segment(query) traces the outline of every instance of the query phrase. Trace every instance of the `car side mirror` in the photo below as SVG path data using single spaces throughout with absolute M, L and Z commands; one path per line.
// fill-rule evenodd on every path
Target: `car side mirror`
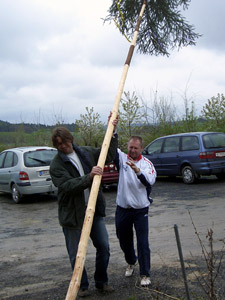
M 146 150 L 145 148 L 142 152 L 142 154 L 148 154 L 147 148 Z

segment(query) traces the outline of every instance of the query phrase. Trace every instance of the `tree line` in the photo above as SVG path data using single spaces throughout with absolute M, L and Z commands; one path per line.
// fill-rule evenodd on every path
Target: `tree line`
M 225 132 L 225 98 L 223 94 L 218 94 L 210 99 L 203 107 L 200 115 L 197 115 L 194 101 L 184 97 L 184 111 L 183 116 L 179 116 L 171 98 L 169 101 L 164 97 L 159 98 L 155 92 L 153 99 L 148 101 L 137 95 L 137 92 L 124 92 L 121 102 L 119 113 L 119 122 L 117 130 L 119 135 L 119 145 L 121 149 L 125 150 L 129 137 L 133 135 L 142 135 L 145 146 L 156 138 L 161 136 L 183 132 L 204 131 L 214 131 Z M 71 124 L 64 124 L 62 116 L 56 124 L 51 126 L 40 124 L 27 124 L 23 123 L 17 124 L 11 124 L 8 122 L 0 121 L 0 149 L 1 151 L 7 148 L 13 147 L 33 145 L 44 145 L 51 146 L 51 136 L 53 128 L 57 126 L 63 126 L 69 129 L 74 136 L 75 142 L 79 145 L 90 145 L 96 147 L 100 147 L 104 137 L 107 124 L 103 123 L 100 118 L 100 114 L 94 111 L 93 107 L 85 107 L 86 113 L 80 115 L 80 119 Z
M 34 124 L 36 123 L 24 123 L 24 122 L 13 124 L 6 121 L 4 121 L 0 120 L 0 132 L 14 132 L 18 131 L 20 127 L 23 127 L 23 131 L 28 134 L 31 133 L 35 132 L 39 130 L 52 130 L 57 125 Z M 71 123 L 73 124 L 62 124 L 71 131 L 74 131 L 75 129 L 75 123 Z
M 158 98 L 157 93 L 155 93 L 153 99 L 148 101 L 139 96 L 139 98 L 135 92 L 130 93 L 129 91 L 124 93 L 121 102 L 119 113 L 119 122 L 117 130 L 119 135 L 119 147 L 126 151 L 128 138 L 133 135 L 141 135 L 146 146 L 148 144 L 156 138 L 162 136 L 179 133 L 201 131 L 212 131 L 225 132 L 225 98 L 223 94 L 218 94 L 210 99 L 208 101 L 202 108 L 201 114 L 197 115 L 194 101 L 188 98 L 185 93 L 183 98 L 184 102 L 184 112 L 181 117 L 177 112 L 176 107 L 171 98 L 169 101 L 164 97 Z M 86 113 L 80 115 L 80 119 L 75 122 L 76 126 L 75 135 L 78 141 L 83 145 L 100 146 L 104 136 L 104 125 L 100 120 L 100 115 L 94 112 L 93 106 L 90 110 L 87 106 L 86 109 Z

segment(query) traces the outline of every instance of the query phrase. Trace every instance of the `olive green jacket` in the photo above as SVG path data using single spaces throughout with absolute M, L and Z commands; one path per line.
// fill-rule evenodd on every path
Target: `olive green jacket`
M 92 181 L 90 178 L 90 174 L 92 167 L 97 165 L 98 160 L 101 149 L 87 146 L 79 147 L 73 144 L 73 147 L 81 162 L 85 175 L 81 176 L 76 168 L 65 154 L 59 151 L 58 153 L 52 161 L 50 167 L 50 173 L 53 183 L 58 189 L 58 213 L 60 226 L 80 229 L 82 228 L 86 207 L 85 203 L 84 190 L 91 187 Z M 97 216 L 105 216 L 105 200 L 100 187 L 97 199 L 95 214 Z M 117 134 L 112 137 L 106 161 L 107 164 L 115 158 L 117 146 L 118 145 Z

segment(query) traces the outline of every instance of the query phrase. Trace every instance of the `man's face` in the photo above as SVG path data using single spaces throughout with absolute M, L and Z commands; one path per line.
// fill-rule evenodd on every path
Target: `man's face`
M 65 154 L 69 154 L 73 152 L 72 142 L 67 140 L 65 141 L 62 140 L 61 137 L 57 137 L 56 140 L 57 138 L 57 149 Z
M 139 140 L 135 140 L 131 139 L 128 144 L 128 153 L 130 157 L 134 160 L 138 159 L 138 158 L 141 153 L 143 149 L 143 147 L 141 145 Z

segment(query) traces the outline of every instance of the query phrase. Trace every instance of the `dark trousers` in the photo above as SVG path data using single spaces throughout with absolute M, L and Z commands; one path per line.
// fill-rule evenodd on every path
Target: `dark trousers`
M 95 284 L 97 288 L 102 288 L 104 284 L 108 282 L 107 270 L 109 261 L 110 254 L 109 247 L 108 234 L 105 225 L 103 217 L 94 217 L 93 223 L 90 235 L 92 242 L 96 249 L 95 274 L 94 273 Z M 77 252 L 81 234 L 81 230 L 77 229 L 63 227 L 64 236 L 65 236 L 67 250 L 69 255 L 71 265 L 73 270 L 74 268 Z M 89 284 L 86 269 L 84 268 L 81 280 L 80 288 L 88 288 Z
M 138 209 L 132 209 L 134 208 L 127 209 L 117 206 L 116 211 L 116 216 L 115 220 L 116 224 L 116 233 L 119 240 L 121 249 L 124 253 L 126 262 L 131 265 L 135 264 L 138 258 L 140 269 L 140 275 L 150 276 L 150 251 L 148 239 L 148 234 L 149 230 L 148 223 L 148 208 Z M 133 226 L 136 232 L 137 246 L 137 253 L 138 257 L 136 256 L 134 246 L 134 237 Z

